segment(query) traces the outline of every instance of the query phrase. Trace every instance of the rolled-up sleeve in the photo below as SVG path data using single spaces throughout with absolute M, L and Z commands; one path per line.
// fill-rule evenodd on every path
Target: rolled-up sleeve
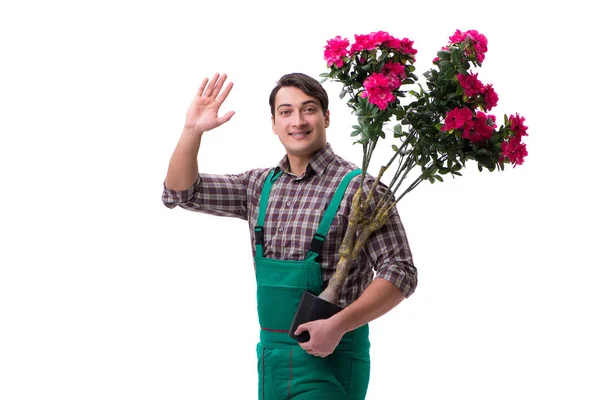
M 365 249 L 369 260 L 372 264 L 376 273 L 375 277 L 385 279 L 393 284 L 407 297 L 411 296 L 414 292 L 418 283 L 417 274 L 417 270 L 413 262 L 412 255 L 404 228 L 402 224 L 397 210 L 395 209 L 392 215 L 383 227 L 371 234 L 369 239 L 366 244 Z
M 413 294 L 416 288 L 418 280 L 417 271 L 414 263 L 407 236 L 396 206 L 394 208 L 392 214 L 383 226 L 371 234 L 363 249 L 364 253 L 375 272 L 375 278 L 382 278 L 394 284 L 407 298 Z M 374 200 L 371 205 L 374 206 L 378 202 L 380 197 L 388 189 L 381 182 L 375 193 Z
M 162 199 L 165 206 L 169 208 L 174 208 L 178 206 L 187 210 L 219 216 L 234 217 L 247 220 L 248 216 L 248 198 L 247 194 L 248 180 L 248 172 L 236 175 L 221 175 L 199 174 L 197 180 L 190 188 L 180 191 L 169 189 L 163 184 L 163 192 Z

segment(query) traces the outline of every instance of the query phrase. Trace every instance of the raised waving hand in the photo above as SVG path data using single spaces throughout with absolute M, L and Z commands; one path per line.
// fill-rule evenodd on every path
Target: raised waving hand
M 224 115 L 219 118 L 219 111 L 220 107 L 227 97 L 233 86 L 231 81 L 223 88 L 228 75 L 215 73 L 211 80 L 205 77 L 189 108 L 186 115 L 185 127 L 194 130 L 194 132 L 201 133 L 215 128 L 230 120 L 235 111 L 229 111 Z

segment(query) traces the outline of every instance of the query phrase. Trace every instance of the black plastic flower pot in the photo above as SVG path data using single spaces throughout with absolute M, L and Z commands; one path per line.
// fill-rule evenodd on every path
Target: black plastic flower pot
M 327 319 L 342 310 L 342 308 L 323 299 L 305 290 L 288 333 L 290 337 L 300 342 L 306 342 L 310 340 L 309 332 L 305 331 L 298 335 L 294 334 L 298 326 L 304 323 L 321 319 Z

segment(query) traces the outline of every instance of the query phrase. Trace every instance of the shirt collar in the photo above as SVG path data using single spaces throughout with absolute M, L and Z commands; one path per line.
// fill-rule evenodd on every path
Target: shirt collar
M 312 158 L 309 162 L 307 169 L 307 174 L 311 169 L 318 175 L 316 176 L 321 176 L 325 171 L 326 167 L 335 159 L 335 154 L 329 142 L 326 146 L 319 150 Z M 289 161 L 286 154 L 280 161 L 277 166 L 278 169 L 283 171 L 287 173 L 290 173 Z

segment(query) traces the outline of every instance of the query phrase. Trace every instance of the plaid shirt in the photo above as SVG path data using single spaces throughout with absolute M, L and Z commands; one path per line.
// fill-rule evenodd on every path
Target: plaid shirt
M 298 177 L 290 172 L 286 155 L 276 167 L 285 172 L 274 182 L 264 223 L 264 257 L 282 260 L 304 260 L 319 223 L 340 182 L 347 173 L 358 167 L 336 155 L 329 143 L 311 159 L 304 176 Z M 397 286 L 407 298 L 413 293 L 417 284 L 417 271 L 413 264 L 412 257 L 407 238 L 396 208 L 392 216 L 382 228 L 374 232 L 353 264 L 340 295 L 340 305 L 344 307 L 356 300 L 375 277 L 383 278 Z M 163 202 L 169 209 L 179 206 L 185 209 L 214 215 L 240 218 L 248 221 L 254 253 L 254 228 L 257 222 L 259 203 L 262 187 L 270 169 L 261 168 L 234 175 L 220 175 L 200 174 L 195 184 L 187 190 L 175 191 L 164 187 Z M 339 258 L 338 252 L 347 226 L 352 197 L 360 185 L 360 175 L 352 179 L 324 242 L 321 262 L 324 288 L 333 274 Z M 367 174 L 365 181 L 365 194 L 375 178 Z M 376 193 L 381 195 L 386 187 L 380 184 Z M 374 209 L 377 194 L 370 207 Z

